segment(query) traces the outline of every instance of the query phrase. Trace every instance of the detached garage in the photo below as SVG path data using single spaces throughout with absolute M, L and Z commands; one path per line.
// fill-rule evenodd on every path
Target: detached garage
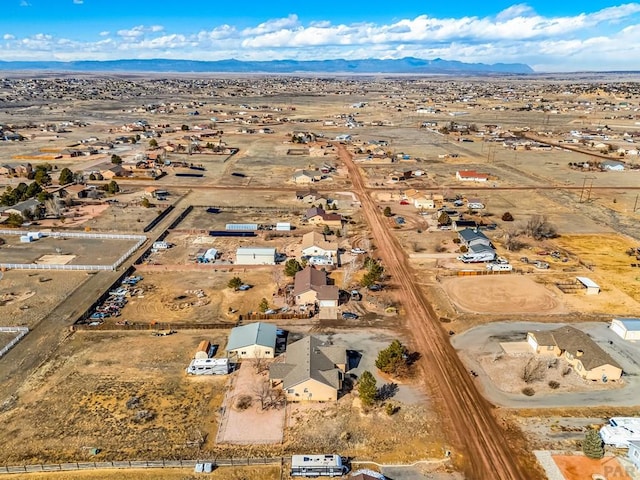
M 275 265 L 276 252 L 276 248 L 248 247 L 239 247 L 236 252 L 236 265 Z
M 576 277 L 577 281 L 581 284 L 586 288 L 586 295 L 595 295 L 599 294 L 600 290 L 599 285 L 594 282 L 594 281 L 587 277 Z
M 640 319 L 636 318 L 618 318 L 612 320 L 610 327 L 612 331 L 613 331 L 623 339 L 627 340 L 636 341 L 640 340 Z

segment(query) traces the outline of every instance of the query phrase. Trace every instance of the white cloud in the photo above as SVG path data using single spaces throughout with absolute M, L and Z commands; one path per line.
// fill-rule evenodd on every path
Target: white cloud
M 82 5 L 84 2 L 84 0 L 73 0 L 73 4 L 80 5 Z
M 15 39 L 15 36 L 11 34 L 4 34 L 3 37 L 4 40 L 11 40 Z
M 138 25 L 118 30 L 113 37 L 109 31 L 99 32 L 93 41 L 77 41 L 43 34 L 21 37 L 5 34 L 3 38 L 7 46 L 0 54 L 0 59 L 20 59 L 55 58 L 64 59 L 175 58 L 210 60 L 234 58 L 247 60 L 292 59 L 306 60 L 336 58 L 398 58 L 409 56 L 489 63 L 502 62 L 520 62 L 548 70 L 603 69 L 633 69 L 632 60 L 640 57 L 640 3 L 627 3 L 594 11 L 554 17 L 540 15 L 526 4 L 516 4 L 491 16 L 436 17 L 421 15 L 386 23 L 358 22 L 334 24 L 328 20 L 318 20 L 304 24 L 295 13 L 283 18 L 272 19 L 243 29 L 225 23 L 202 31 L 166 31 L 162 25 Z
M 20 0 L 19 6 L 20 5 L 22 7 L 29 7 L 32 5 L 26 0 Z

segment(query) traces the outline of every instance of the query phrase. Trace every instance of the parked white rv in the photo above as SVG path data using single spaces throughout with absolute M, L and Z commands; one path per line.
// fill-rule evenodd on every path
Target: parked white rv
M 170 248 L 171 246 L 172 245 L 167 242 L 163 241 L 157 241 L 153 243 L 152 248 L 158 250 L 164 250 Z
M 604 426 L 600 430 L 600 435 L 604 443 L 608 445 L 612 445 L 617 448 L 629 448 L 629 442 L 640 442 L 640 418 L 630 417 L 613 417 L 609 419 L 609 424 Z
M 469 252 L 464 254 L 457 257 L 457 259 L 465 263 L 472 263 L 489 262 L 494 260 L 496 255 L 494 251 L 486 250 L 488 251 L 473 252 Z
M 290 476 L 299 477 L 315 477 L 322 476 L 337 477 L 345 475 L 349 470 L 347 466 L 343 464 L 341 455 L 330 454 L 326 455 L 292 455 Z
M 203 359 L 193 359 L 186 370 L 188 374 L 197 375 L 225 375 L 229 373 L 229 367 L 228 358 L 207 358 Z
M 496 272 L 499 271 L 512 271 L 514 267 L 510 264 L 494 263 L 490 263 L 488 264 L 487 265 L 487 270 Z

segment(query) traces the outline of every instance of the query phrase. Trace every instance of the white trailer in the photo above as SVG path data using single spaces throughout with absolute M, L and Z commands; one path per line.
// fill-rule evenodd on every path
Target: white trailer
M 640 418 L 630 417 L 613 417 L 609 419 L 609 424 L 602 427 L 599 433 L 604 443 L 608 445 L 612 445 L 617 448 L 629 448 L 629 442 L 640 442 Z
M 473 252 L 469 252 L 459 256 L 457 258 L 464 263 L 471 263 L 490 262 L 495 260 L 496 256 L 495 252 L 488 250 L 487 251 Z
M 490 263 L 488 264 L 487 265 L 487 270 L 490 271 L 494 272 L 503 271 L 512 271 L 514 267 L 510 264 L 496 263 Z
M 332 454 L 327 454 L 323 455 L 293 455 L 291 461 L 291 470 L 290 475 L 294 477 L 316 477 L 320 476 L 337 477 L 345 475 L 349 470 L 347 466 L 343 464 L 343 460 L 340 455 Z
M 229 373 L 229 365 L 228 358 L 207 358 L 203 359 L 193 359 L 186 370 L 187 373 L 193 375 L 225 375 Z

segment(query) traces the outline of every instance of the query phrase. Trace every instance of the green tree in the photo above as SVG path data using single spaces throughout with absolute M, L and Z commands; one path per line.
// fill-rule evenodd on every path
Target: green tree
M 38 166 L 35 171 L 34 178 L 35 182 L 39 184 L 40 185 L 47 185 L 51 183 L 51 178 L 49 174 L 47 169 L 40 166 Z
M 295 259 L 290 259 L 285 262 L 284 269 L 285 276 L 294 277 L 297 272 L 302 270 L 302 267 L 300 263 Z
M 438 218 L 438 224 L 441 225 L 449 225 L 451 224 L 451 220 L 448 214 L 444 212 L 441 212 Z
M 113 180 L 107 184 L 107 189 L 106 191 L 111 194 L 114 194 L 119 192 L 120 191 L 119 186 L 116 181 Z
M 228 281 L 227 286 L 227 287 L 232 289 L 236 292 L 239 288 L 243 283 L 243 282 L 240 277 L 235 276 Z
M 384 267 L 376 260 L 370 257 L 366 257 L 364 263 L 364 267 L 368 270 L 363 276 L 360 282 L 363 287 L 368 287 L 379 281 L 384 271 Z
M 24 222 L 24 218 L 19 214 L 15 213 L 10 213 L 6 221 L 6 225 L 13 227 L 20 227 Z
M 149 199 L 146 197 L 144 197 L 141 201 L 141 206 L 145 208 L 149 208 L 151 207 L 151 203 Z
M 324 235 L 331 235 L 333 233 L 329 226 L 328 225 L 324 225 L 323 232 Z
M 95 181 L 97 178 L 95 174 L 93 173 L 92 172 L 89 176 L 89 180 L 91 181 Z
M 258 307 L 259 311 L 263 313 L 269 310 L 270 306 L 268 301 L 266 298 L 262 298 L 260 302 Z
M 375 362 L 376 367 L 383 372 L 391 375 L 400 377 L 405 376 L 409 373 L 408 352 L 405 346 L 398 340 L 394 340 L 387 348 L 379 352 L 378 356 Z
M 111 159 L 111 163 L 118 165 L 122 164 L 123 162 L 122 158 L 118 155 L 116 154 L 112 154 Z
M 377 396 L 377 388 L 376 381 L 373 375 L 368 371 L 364 371 L 361 375 L 358 384 L 358 393 L 360 398 L 363 405 L 367 407 L 371 406 L 375 403 Z
M 158 146 L 157 140 L 155 139 L 151 139 L 149 142 L 149 147 L 152 148 L 157 148 Z
M 385 207 L 383 211 L 383 215 L 386 217 L 390 217 L 392 216 L 392 212 L 390 207 L 388 206 L 386 207 Z
M 60 171 L 59 178 L 59 184 L 62 185 L 66 185 L 70 183 L 73 183 L 74 179 L 74 177 L 73 173 L 70 169 L 65 167 Z
M 603 458 L 604 454 L 604 448 L 602 439 L 600 436 L 598 431 L 594 429 L 588 430 L 582 443 L 582 449 L 585 455 L 589 458 L 595 459 L 599 459 Z
M 189 131 L 189 126 L 185 124 L 184 124 L 181 126 L 181 130 L 184 131 Z

